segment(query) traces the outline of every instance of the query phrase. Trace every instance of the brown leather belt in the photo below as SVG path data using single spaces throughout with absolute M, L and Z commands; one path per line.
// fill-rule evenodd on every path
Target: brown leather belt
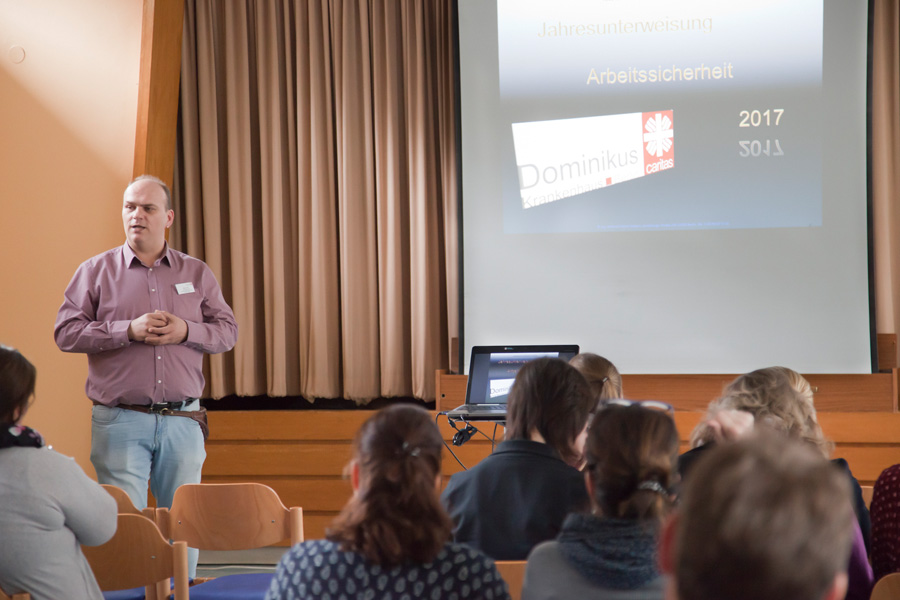
M 196 400 L 192 399 L 182 402 L 172 402 L 158 403 L 146 405 L 119 404 L 114 407 L 118 408 L 146 414 L 158 414 L 162 416 L 173 416 L 190 418 L 198 423 L 203 434 L 204 440 L 208 439 L 209 433 L 207 410 L 203 407 L 196 411 L 184 411 L 171 408 L 176 406 L 180 408 Z M 92 400 L 93 405 L 105 406 L 102 403 Z

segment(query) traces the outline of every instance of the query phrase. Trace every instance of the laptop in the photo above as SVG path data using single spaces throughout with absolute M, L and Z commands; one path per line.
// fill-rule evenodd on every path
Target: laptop
M 448 418 L 468 421 L 477 420 L 505 421 L 507 412 L 507 399 L 509 391 L 519 370 L 525 363 L 538 358 L 547 357 L 558 358 L 567 361 L 579 353 L 579 345 L 520 345 L 518 346 L 476 346 L 472 348 L 467 382 L 466 403 L 448 412 Z

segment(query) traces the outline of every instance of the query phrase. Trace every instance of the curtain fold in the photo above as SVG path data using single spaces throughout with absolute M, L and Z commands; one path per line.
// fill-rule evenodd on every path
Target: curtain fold
M 896 0 L 874 0 L 873 60 L 872 69 L 873 85 L 871 102 L 872 106 L 872 159 L 873 229 L 875 257 L 876 323 L 878 333 L 897 333 L 900 326 L 900 205 L 900 112 L 900 2 Z
M 210 358 L 208 391 L 213 398 L 231 394 L 344 398 L 361 402 L 380 397 L 411 396 L 434 399 L 434 370 L 446 366 L 450 337 L 457 335 L 456 300 L 450 305 L 446 294 L 457 289 L 455 149 L 452 96 L 453 78 L 450 0 L 263 0 L 234 3 L 188 0 L 185 5 L 180 131 L 175 191 L 177 219 L 172 244 L 210 263 L 239 322 L 239 340 L 234 353 Z

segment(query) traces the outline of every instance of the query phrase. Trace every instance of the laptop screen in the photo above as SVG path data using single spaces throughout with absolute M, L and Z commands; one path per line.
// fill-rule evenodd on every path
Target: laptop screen
M 545 357 L 559 358 L 567 361 L 579 353 L 578 345 L 532 345 L 530 346 L 474 346 L 472 351 L 468 376 L 466 404 L 505 404 L 510 389 L 521 366 L 534 359 Z

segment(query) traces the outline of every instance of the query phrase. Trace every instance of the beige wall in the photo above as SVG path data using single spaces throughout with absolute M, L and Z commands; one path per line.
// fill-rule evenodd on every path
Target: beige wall
M 85 355 L 61 353 L 53 342 L 53 324 L 66 285 L 80 262 L 124 241 L 119 209 L 122 190 L 132 176 L 140 55 L 142 0 L 3 0 L 0 4 L 0 257 L 0 343 L 17 347 L 36 365 L 38 373 L 36 400 L 24 423 L 38 429 L 57 450 L 73 457 L 93 476 L 89 458 L 90 432 L 90 404 L 83 393 L 87 367 Z M 25 60 L 16 64 L 17 50 L 9 50 L 16 45 L 24 49 Z

